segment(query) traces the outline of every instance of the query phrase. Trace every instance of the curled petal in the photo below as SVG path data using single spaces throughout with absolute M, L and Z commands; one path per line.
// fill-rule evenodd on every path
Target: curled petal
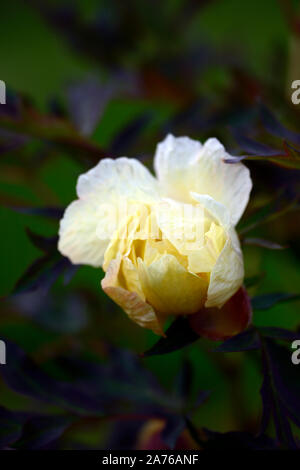
M 67 208 L 60 222 L 58 248 L 61 253 L 70 259 L 73 264 L 85 264 L 97 267 L 101 267 L 103 261 L 104 253 L 109 242 L 107 238 L 97 238 L 96 231 L 99 219 L 99 209 L 97 205 L 91 201 L 77 200 L 71 203 Z
M 164 337 L 164 333 L 160 321 L 153 308 L 143 299 L 143 295 L 138 285 L 138 281 L 133 271 L 134 267 L 125 266 L 124 269 L 127 270 L 128 280 L 131 288 L 135 287 L 138 292 L 132 292 L 128 290 L 120 280 L 120 277 L 123 277 L 121 272 L 123 260 L 120 256 L 116 259 L 111 261 L 105 276 L 101 283 L 103 289 L 106 294 L 126 312 L 130 319 L 142 327 L 150 329 L 155 333 Z
M 219 203 L 209 196 L 203 196 L 193 193 L 193 198 L 203 205 L 213 218 L 223 224 L 226 232 L 226 241 L 222 250 L 219 255 L 211 272 L 209 285 L 205 307 L 221 307 L 242 285 L 244 277 L 244 267 L 242 254 L 238 237 L 234 228 L 231 225 L 230 227 L 226 208 Z
M 132 198 L 146 202 L 151 201 L 155 198 L 158 192 L 158 188 L 156 180 L 144 165 L 134 158 L 130 159 L 126 157 L 122 157 L 114 160 L 109 158 L 101 160 L 96 166 L 84 174 L 79 176 L 76 189 L 79 198 L 84 199 L 96 198 L 100 203 L 105 196 L 105 200 L 112 200 L 115 202 L 120 197 Z
M 101 160 L 98 165 L 79 177 L 77 185 L 77 192 L 80 199 L 71 203 L 65 212 L 60 224 L 58 250 L 75 264 L 87 264 L 97 267 L 102 265 L 105 251 L 113 234 L 123 221 L 127 214 L 127 200 L 153 202 L 158 196 L 157 182 L 145 166 L 136 160 L 123 157 L 115 160 L 107 159 Z
M 208 290 L 207 299 L 205 306 L 210 307 L 216 306 L 221 307 L 239 288 L 243 284 L 244 272 L 243 259 L 240 253 L 236 249 L 233 242 L 233 237 L 229 236 L 221 253 L 211 273 L 209 286 Z
M 159 313 L 173 315 L 188 314 L 193 313 L 203 306 L 206 298 L 207 286 L 207 279 L 204 279 L 190 272 L 182 266 L 174 255 L 165 254 L 148 266 L 140 259 L 138 259 L 138 266 L 139 276 L 141 280 L 142 289 L 148 301 Z
M 216 307 L 202 309 L 194 315 L 189 316 L 189 321 L 191 326 L 199 335 L 215 341 L 224 340 L 243 331 L 250 323 L 252 316 L 251 304 L 247 293 L 244 287 L 241 287 L 220 309 Z
M 216 138 L 210 138 L 203 144 L 187 137 L 176 138 L 169 134 L 165 140 L 158 145 L 155 157 L 154 165 L 160 184 L 163 196 L 170 197 L 185 202 L 192 202 L 190 192 L 208 195 L 224 205 L 230 211 L 231 222 L 234 226 L 238 222 L 246 207 L 252 186 L 249 170 L 241 162 L 233 165 L 226 164 L 224 160 L 230 157 L 226 152 L 222 144 Z

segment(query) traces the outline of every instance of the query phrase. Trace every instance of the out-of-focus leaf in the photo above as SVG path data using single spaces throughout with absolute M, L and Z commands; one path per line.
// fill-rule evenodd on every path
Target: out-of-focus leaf
M 112 155 L 120 155 L 126 153 L 130 148 L 149 122 L 151 120 L 152 114 L 147 112 L 138 117 L 127 125 L 115 138 L 110 148 Z
M 0 118 L 3 117 L 8 117 L 13 119 L 17 119 L 20 118 L 21 110 L 21 100 L 19 96 L 11 90 L 7 88 L 6 93 L 6 104 L 1 104 L 0 109 Z
M 234 137 L 237 142 L 247 154 L 242 156 L 232 157 L 226 159 L 225 162 L 228 163 L 236 163 L 246 158 L 256 157 L 259 158 L 274 157 L 280 155 L 280 151 L 265 144 L 256 141 L 246 136 L 236 129 L 232 129 L 232 133 Z
M 275 339 L 291 342 L 295 340 L 300 339 L 300 333 L 294 332 L 286 329 L 274 327 L 259 327 L 258 329 L 263 336 Z
M 165 417 L 167 413 L 173 413 L 182 405 L 177 396 L 171 396 L 163 390 L 158 382 L 152 374 L 142 366 L 140 361 L 137 356 L 125 350 L 119 350 L 111 349 L 109 356 L 109 361 L 105 365 L 94 362 L 71 358 L 65 358 L 59 361 L 61 367 L 61 371 L 64 376 L 71 376 L 73 381 L 76 380 L 77 385 L 81 384 L 95 397 L 103 401 L 106 412 L 111 411 L 115 414 L 129 411 L 130 407 L 136 414 L 138 410 L 144 414 L 148 411 L 157 415 Z
M 110 8 L 106 5 L 101 8 L 99 4 L 99 13 L 96 21 L 92 22 L 88 22 L 83 19 L 77 4 L 61 5 L 53 5 L 49 2 L 35 2 L 35 6 L 43 17 L 58 34 L 68 41 L 70 46 L 75 48 L 77 53 L 84 54 L 85 57 L 112 68 L 116 68 L 116 61 L 120 60 L 120 56 L 124 50 L 128 49 L 128 42 L 129 38 L 125 38 L 125 34 L 121 34 L 121 26 L 117 16 L 115 14 L 114 8 Z M 120 5 L 122 13 L 122 23 L 132 20 L 132 9 L 126 9 Z M 136 28 L 130 28 L 128 24 L 127 33 L 132 37 L 130 44 L 133 48 L 133 37 L 137 42 L 136 32 Z
M 290 419 L 300 428 L 300 422 L 299 418 L 300 412 L 299 394 L 300 390 L 300 380 L 298 371 L 291 361 L 291 352 L 284 347 L 277 344 L 271 339 L 264 337 L 262 352 L 264 377 L 261 389 L 261 393 L 263 405 L 263 412 L 261 426 L 261 432 L 264 432 L 272 416 L 275 426 L 277 438 L 283 448 L 290 448 L 294 449 L 298 448 L 296 440 L 292 432 L 290 424 Z
M 244 284 L 247 289 L 248 289 L 255 286 L 259 285 L 263 278 L 264 278 L 265 274 L 266 273 L 261 273 L 259 274 L 254 276 L 248 277 L 244 279 Z
M 229 164 L 234 164 L 244 160 L 266 160 L 283 167 L 294 169 L 300 169 L 300 150 L 293 147 L 287 142 L 283 140 L 282 148 L 276 149 L 265 144 L 255 141 L 239 132 L 235 131 L 233 133 L 236 140 L 246 153 L 244 155 L 231 157 L 225 159 L 225 162 Z
M 259 336 L 256 330 L 252 327 L 247 330 L 229 339 L 224 342 L 213 351 L 218 352 L 238 352 L 250 350 L 259 349 L 260 347 L 260 341 Z
M 273 135 L 292 142 L 297 145 L 300 145 L 300 134 L 292 131 L 283 126 L 275 116 L 265 105 L 261 104 L 259 108 L 260 115 L 263 123 L 268 132 Z
M 253 245 L 269 249 L 274 250 L 282 250 L 288 248 L 285 246 L 283 246 L 275 242 L 259 238 L 246 238 L 243 240 L 243 244 L 248 245 Z
M 47 268 L 52 256 L 46 255 L 39 258 L 33 262 L 31 266 L 28 268 L 17 282 L 12 295 L 17 294 L 24 291 L 33 290 L 38 288 L 40 283 L 39 282 L 38 277 L 43 275 L 41 273 Z M 43 281 L 43 277 L 42 279 L 41 283 Z
M 18 212 L 23 214 L 36 215 L 43 216 L 55 219 L 59 219 L 63 217 L 64 209 L 55 207 L 45 207 L 41 208 L 31 207 L 23 207 L 9 206 L 8 208 L 16 212 Z
M 284 142 L 283 144 L 283 148 L 280 152 L 280 149 L 275 156 L 248 155 L 233 157 L 225 160 L 226 163 L 233 164 L 237 163 L 246 159 L 249 160 L 264 160 L 268 159 L 271 162 L 281 167 L 300 170 L 300 151 L 292 147 L 288 143 Z
M 108 440 L 107 444 L 107 448 L 113 450 L 136 450 L 136 445 L 140 435 L 141 430 L 144 425 L 144 420 L 140 419 L 134 419 L 137 415 L 133 415 L 132 419 L 128 418 L 128 420 L 124 420 L 122 417 L 114 420 L 113 427 Z
M 44 295 L 45 295 L 61 274 L 66 271 L 70 270 L 71 278 L 73 271 L 71 262 L 57 251 L 57 236 L 48 238 L 37 234 L 28 229 L 27 230 L 27 234 L 33 245 L 44 252 L 44 256 L 39 258 L 29 267 L 18 281 L 13 292 L 13 296 L 39 290 Z
M 22 420 L 20 420 L 16 413 L 14 413 L 6 409 L 1 406 L 0 409 L 0 448 L 2 448 L 12 444 L 19 438 L 22 432 Z
M 190 416 L 193 412 L 197 410 L 200 405 L 209 397 L 211 391 L 205 390 L 198 390 L 197 393 L 196 398 L 192 398 L 191 395 L 193 380 L 194 375 L 192 365 L 189 359 L 185 357 L 182 364 L 181 368 L 176 378 L 174 386 L 174 391 L 179 400 L 180 406 L 180 414 L 184 414 L 186 417 Z
M 198 407 L 208 399 L 211 394 L 211 391 L 207 390 L 199 390 L 198 393 L 192 408 L 193 410 L 197 410 Z
M 198 334 L 191 328 L 187 319 L 183 317 L 178 317 L 171 325 L 166 332 L 166 337 L 160 338 L 155 345 L 145 352 L 142 356 L 147 357 L 155 355 L 167 354 L 178 350 L 184 347 L 189 345 L 194 342 L 200 338 Z
M 190 420 L 187 416 L 185 420 L 186 422 L 186 427 L 196 444 L 198 444 L 201 449 L 203 445 L 202 437 L 201 439 L 199 431 L 191 420 Z M 201 429 L 201 434 L 203 434 L 202 431 Z
M 73 157 L 91 164 L 96 164 L 99 160 L 107 155 L 99 146 L 93 143 L 78 133 L 72 125 L 66 120 L 62 118 L 39 113 L 36 109 L 32 108 L 26 104 L 22 103 L 19 119 L 11 116 L 0 114 L 0 129 L 4 131 L 9 131 L 28 138 L 32 137 L 48 143 L 55 146 L 59 149 L 62 149 Z
M 181 434 L 185 428 L 186 426 L 185 418 L 182 416 L 178 415 L 175 415 L 168 417 L 165 427 L 162 432 L 162 438 L 165 443 L 170 449 L 174 449 L 176 445 L 178 439 Z
M 69 416 L 59 415 L 57 416 L 37 416 L 30 419 L 25 423 L 21 437 L 14 445 L 15 448 L 20 449 L 33 450 L 42 449 L 54 441 L 61 437 L 61 436 L 74 420 L 75 419 Z
M 51 237 L 45 237 L 41 235 L 34 233 L 31 229 L 27 228 L 26 232 L 30 240 L 34 246 L 38 248 L 42 251 L 47 253 L 55 251 L 57 248 L 58 237 L 57 236 Z
M 23 294 L 14 296 L 11 300 L 13 306 L 17 308 L 19 313 L 25 317 L 30 318 L 34 318 L 35 322 L 44 328 L 49 331 L 66 334 L 75 334 L 84 329 L 88 324 L 88 309 L 84 297 L 75 292 L 71 293 L 70 292 L 60 295 L 47 291 L 42 286 L 36 290 L 24 292 Z
M 80 267 L 79 265 L 73 265 L 71 262 L 70 264 L 66 269 L 64 275 L 64 284 L 67 285 L 72 279 L 77 272 Z
M 25 136 L 8 131 L 2 130 L 0 128 L 0 155 L 4 154 L 10 151 L 14 151 L 22 147 L 29 142 L 30 139 L 26 136 Z M 2 104 L 1 107 L 3 106 Z
M 191 389 L 192 380 L 193 374 L 192 365 L 190 361 L 186 358 L 184 358 L 179 372 L 176 378 L 175 387 L 176 392 L 179 398 L 184 402 L 188 399 Z
M 62 257 L 53 260 L 52 254 L 47 254 L 34 262 L 25 272 L 16 285 L 12 295 L 13 296 L 35 291 L 40 289 L 45 295 L 58 278 L 70 263 L 68 259 Z
M 245 220 L 239 224 L 238 229 L 240 235 L 243 235 L 258 226 L 274 220 L 281 216 L 293 211 L 299 209 L 299 198 L 295 198 L 291 200 L 287 200 L 284 194 L 281 194 L 275 198 L 252 214 Z
M 8 366 L 0 369 L 0 373 L 7 386 L 16 392 L 44 402 L 49 403 L 78 414 L 89 414 L 102 415 L 102 403 L 100 399 L 93 396 L 93 390 L 73 383 L 63 382 L 54 379 L 48 375 L 29 358 L 20 348 L 6 340 L 8 362 Z
M 269 294 L 264 294 L 257 296 L 253 297 L 251 300 L 252 306 L 254 310 L 264 310 L 269 309 L 275 305 L 279 303 L 290 301 L 295 301 L 300 299 L 300 294 L 278 293 L 273 293 Z
M 68 106 L 71 117 L 76 127 L 82 135 L 87 136 L 93 132 L 108 102 L 113 95 L 114 89 L 110 83 L 108 84 L 101 83 L 97 78 L 89 78 L 82 82 L 73 84 L 68 88 L 67 93 Z
M 66 293 L 63 298 L 54 298 L 51 294 L 47 296 L 46 301 L 44 297 L 40 297 L 40 302 L 34 314 L 36 322 L 49 330 L 61 333 L 74 334 L 84 329 L 88 323 L 87 309 L 83 298 L 74 292 L 72 295 Z M 32 309 L 30 313 L 32 314 Z
M 221 433 L 217 432 L 206 429 L 204 429 L 204 432 L 207 437 L 206 441 L 202 442 L 202 445 L 205 450 L 234 450 L 238 449 L 251 450 L 275 450 L 277 447 L 276 442 L 267 436 L 263 435 L 257 437 L 247 432 L 231 431 L 233 432 Z

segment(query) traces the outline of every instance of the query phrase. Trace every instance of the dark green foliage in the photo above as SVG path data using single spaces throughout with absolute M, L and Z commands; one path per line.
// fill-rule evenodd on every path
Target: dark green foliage
M 112 2 L 19 1 L 2 4 L 0 37 L 1 75 L 7 86 L 7 104 L 0 104 L 1 296 L 0 340 L 5 340 L 7 365 L 0 365 L 0 449 L 131 449 L 138 448 L 230 450 L 298 449 L 300 432 L 300 365 L 293 364 L 291 342 L 299 340 L 300 162 L 299 106 L 291 103 L 291 81 L 299 78 L 299 9 L 296 2 L 258 1 L 197 2 L 184 0 Z M 156 145 L 169 132 L 202 140 L 215 136 L 220 139 L 231 156 L 226 161 L 229 166 L 243 160 L 252 172 L 253 188 L 248 207 L 238 227 L 245 259 L 245 286 L 251 296 L 254 315 L 249 328 L 217 345 L 198 336 L 184 317 L 174 319 L 161 339 L 133 324 L 101 291 L 102 270 L 73 265 L 57 251 L 58 224 L 67 204 L 76 198 L 75 187 L 78 176 L 103 158 L 123 156 L 140 158 L 150 169 Z

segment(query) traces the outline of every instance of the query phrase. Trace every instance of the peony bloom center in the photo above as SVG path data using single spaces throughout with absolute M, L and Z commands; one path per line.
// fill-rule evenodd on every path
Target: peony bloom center
M 169 136 L 158 146 L 155 158 L 156 180 L 138 160 L 124 158 L 103 160 L 94 168 L 79 178 L 77 186 L 78 200 L 73 202 L 67 209 L 60 225 L 59 250 L 73 262 L 101 266 L 106 274 L 102 282 L 103 289 L 136 323 L 163 335 L 163 325 L 168 315 L 187 315 L 194 314 L 206 308 L 221 308 L 241 287 L 244 275 L 243 260 L 239 242 L 234 226 L 240 218 L 247 203 L 252 185 L 248 169 L 241 163 L 230 165 L 224 163 L 225 149 L 216 139 L 209 139 L 204 145 L 190 139 Z

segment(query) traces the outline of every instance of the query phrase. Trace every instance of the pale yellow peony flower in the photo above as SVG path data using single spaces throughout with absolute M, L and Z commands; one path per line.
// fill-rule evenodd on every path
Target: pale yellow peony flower
M 203 145 L 186 137 L 176 138 L 170 135 L 157 147 L 154 163 L 157 179 L 136 159 L 121 158 L 101 160 L 97 166 L 79 177 L 77 185 L 78 200 L 72 202 L 66 210 L 60 224 L 58 249 L 75 264 L 87 264 L 97 267 L 102 266 L 106 274 L 102 282 L 103 289 L 128 315 L 134 322 L 159 334 L 163 334 L 163 323 L 169 315 L 194 314 L 204 308 L 221 307 L 235 294 L 242 285 L 244 276 L 243 259 L 238 238 L 234 227 L 242 215 L 247 204 L 252 185 L 249 171 L 242 163 L 226 164 L 223 160 L 228 157 L 222 144 L 215 138 L 208 139 Z

